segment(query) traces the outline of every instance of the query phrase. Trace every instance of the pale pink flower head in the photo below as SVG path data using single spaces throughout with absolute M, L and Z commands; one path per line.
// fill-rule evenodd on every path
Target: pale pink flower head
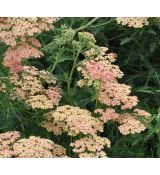
M 97 109 L 96 108 L 95 113 L 99 113 L 101 115 L 100 119 L 104 122 L 106 123 L 107 122 L 110 120 L 114 120 L 118 118 L 119 114 L 114 111 L 116 110 L 109 108 L 108 107 L 105 111 L 102 109 Z
M 142 116 L 148 118 L 151 114 L 147 112 L 144 110 L 143 110 L 137 108 L 133 110 L 135 111 L 134 112 L 139 116 Z
M 16 72 L 15 73 L 19 72 L 23 70 L 22 63 L 21 63 L 24 59 L 35 58 L 39 58 L 43 55 L 37 48 L 32 46 L 27 43 L 22 43 L 15 48 L 9 48 L 5 53 L 5 55 L 3 63 L 5 66 L 10 68 L 12 72 Z
M 83 75 L 85 76 L 89 75 L 92 80 L 99 80 L 103 82 L 111 81 L 115 80 L 114 74 L 109 70 L 107 70 L 106 66 L 104 66 L 106 65 L 100 62 L 89 62 L 87 63 L 86 64 L 86 73 Z
M 117 118 L 117 120 L 120 125 L 119 127 L 118 127 L 121 134 L 124 135 L 133 134 L 140 133 L 146 129 L 146 127 L 142 122 L 135 118 L 136 117 L 132 114 L 126 113 L 122 114 Z
M 10 92 L 9 90 L 10 98 L 13 100 L 20 99 L 22 100 L 29 106 L 33 109 L 52 109 L 53 107 L 58 105 L 62 96 L 61 95 L 61 88 L 56 86 L 55 87 L 56 79 L 50 72 L 43 70 L 39 71 L 38 69 L 33 66 L 22 66 L 23 70 L 19 73 L 11 73 L 10 77 L 7 79 L 13 84 L 13 88 Z M 47 86 L 44 85 L 47 84 Z
M 21 139 L 15 143 L 14 142 L 13 149 L 16 153 L 16 157 L 25 158 L 44 158 L 42 157 L 50 158 L 52 157 L 52 153 L 51 151 L 53 147 L 53 143 L 54 144 L 51 140 L 38 137 L 32 136 L 31 136 L 27 139 Z
M 118 24 L 125 25 L 130 26 L 128 27 L 139 28 L 143 28 L 141 27 L 145 26 L 149 24 L 148 17 L 117 17 L 116 19 Z
M 30 38 L 35 35 L 33 34 L 39 33 L 53 29 L 53 27 L 52 23 L 56 21 L 59 18 L 41 18 L 37 17 L 33 18 L 24 18 L 26 17 L 20 18 L 11 17 L 7 17 L 5 18 L 1 18 L 0 21 L 0 41 L 6 43 L 4 44 L 10 45 L 9 49 L 6 51 L 3 63 L 5 66 L 10 68 L 12 72 L 19 72 L 23 70 L 22 63 L 23 59 L 35 58 L 39 58 L 43 55 L 38 48 L 42 47 L 41 46 L 40 42 L 36 39 L 34 38 Z
M 100 103 L 105 104 L 108 106 L 121 106 L 121 109 L 130 109 L 136 105 L 137 105 L 138 101 L 138 98 L 135 96 L 129 96 L 131 91 L 131 87 L 124 84 L 120 84 L 116 82 L 112 82 L 114 83 L 107 83 L 101 87 L 98 99 L 99 99 Z
M 109 139 L 95 135 L 89 136 L 87 136 L 75 141 L 75 142 L 70 144 L 73 148 L 73 152 L 77 154 L 78 156 L 83 158 L 96 157 L 107 157 L 105 152 L 102 150 L 106 147 L 108 147 L 109 148 L 111 143 L 110 143 Z
M 19 139 L 20 139 L 20 133 L 17 131 L 12 131 L 8 132 L 0 134 L 0 157 L 2 158 L 13 157 L 14 155 L 14 150 L 12 148 L 13 144 Z
M 83 135 L 92 134 L 90 135 L 97 133 L 98 131 L 101 132 L 103 131 L 103 122 L 102 122 L 98 119 L 92 116 L 90 112 L 88 110 L 82 109 L 81 108 L 67 105 L 63 106 L 59 106 L 56 110 L 45 114 L 45 119 L 42 123 L 42 127 L 46 128 L 49 132 L 52 132 L 58 135 L 62 134 L 63 132 L 68 134 L 69 135 L 74 136 L 82 134 Z
M 59 19 L 55 17 L 50 17 L 44 18 L 36 17 L 30 18 L 32 17 L 7 17 L 3 18 L 0 18 L 0 40 L 6 44 L 12 46 L 12 47 L 18 44 L 16 40 L 18 39 L 21 41 L 23 41 L 37 33 L 40 33 L 44 31 L 48 31 L 54 28 L 53 23 Z
M 51 100 L 53 104 L 58 105 L 60 100 L 62 96 L 61 95 L 61 91 L 62 89 L 58 87 L 49 87 L 46 91 L 46 93 L 47 97 Z

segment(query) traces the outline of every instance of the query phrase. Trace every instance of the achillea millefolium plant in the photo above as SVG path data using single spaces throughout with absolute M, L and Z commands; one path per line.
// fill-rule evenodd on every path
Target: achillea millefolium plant
M 159 149 L 160 133 L 160 121 L 159 114 L 156 114 L 158 110 L 158 102 L 154 106 L 151 102 L 154 98 L 146 94 L 154 94 L 149 86 L 150 82 L 155 79 L 149 71 L 147 77 L 140 77 L 139 72 L 145 72 L 148 67 L 152 68 L 152 73 L 155 71 L 154 64 L 150 63 L 143 50 L 147 41 L 143 39 L 150 34 L 158 36 L 159 24 L 159 18 L 138 18 L 134 17 L 100 18 L 56 18 L 52 17 L 44 18 L 7 18 L 0 18 L 0 37 L 1 45 L 0 54 L 1 60 L 0 83 L 0 128 L 1 132 L 0 137 L 0 157 L 42 158 L 63 157 L 78 157 L 82 158 L 89 157 L 99 158 L 104 157 L 159 157 L 160 153 Z M 153 46 L 150 46 L 153 56 L 157 51 L 157 44 L 151 41 Z M 131 59 L 137 51 L 139 57 Z M 159 79 L 159 75 L 156 71 L 156 78 Z M 109 34 L 114 38 L 107 38 Z M 118 32 L 120 36 L 113 36 Z M 155 40 L 150 37 L 147 40 Z M 138 49 L 141 47 L 141 54 Z M 137 74 L 130 74 L 135 71 Z M 148 102 L 148 97 L 152 100 Z M 143 56 L 144 63 L 141 61 Z M 140 96 L 137 92 L 141 92 Z M 128 80 L 124 77 L 129 77 Z

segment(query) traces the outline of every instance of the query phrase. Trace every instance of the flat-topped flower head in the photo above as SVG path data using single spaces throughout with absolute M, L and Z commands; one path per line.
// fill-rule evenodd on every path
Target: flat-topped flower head
M 120 115 L 119 116 L 117 119 L 117 120 L 120 125 L 119 127 L 118 127 L 121 134 L 124 135 L 133 134 L 140 133 L 146 129 L 146 126 L 141 122 L 137 119 L 135 117 L 133 114 L 125 113 Z
M 108 122 L 110 120 L 116 120 L 119 116 L 118 112 L 117 114 L 115 110 L 111 108 L 107 108 L 105 111 L 102 109 L 97 109 L 93 112 L 100 114 L 100 119 L 104 122 Z
M 21 63 L 24 59 L 33 58 L 39 58 L 43 55 L 42 52 L 39 51 L 38 48 L 35 47 L 29 44 L 24 42 L 25 43 L 21 43 L 15 48 L 10 48 L 5 52 L 5 56 L 3 62 L 3 64 L 7 67 L 9 67 L 12 72 L 19 72 L 23 70 L 23 67 Z
M 57 107 L 57 109 L 48 113 L 45 114 L 45 119 L 42 123 L 42 127 L 46 128 L 49 132 L 52 132 L 57 135 L 61 134 L 64 132 L 65 132 L 69 135 L 75 136 L 79 134 L 83 134 L 85 135 L 90 134 L 94 134 L 98 131 L 102 132 L 103 130 L 103 123 L 98 119 L 92 116 L 90 112 L 84 109 L 80 109 L 79 107 L 75 107 L 67 105 L 63 106 Z
M 11 131 L 9 132 L 8 132 L 0 134 L 0 157 L 3 158 L 13 158 L 11 157 L 18 158 L 43 158 L 62 157 L 68 157 L 66 154 L 66 149 L 60 145 L 56 144 L 51 140 L 34 136 L 30 136 L 27 140 L 27 138 L 20 138 L 20 132 L 15 131 Z
M 43 32 L 44 31 L 48 31 L 52 29 L 53 29 L 53 22 L 57 21 L 58 18 L 54 17 L 47 18 L 33 17 L 35 18 L 25 17 L 6 17 L 4 18 L 0 18 L 0 41 L 1 41 L 8 45 L 15 46 L 17 43 L 17 39 L 23 41 L 29 37 L 33 36 L 34 34 Z
M 119 84 L 118 82 L 113 82 L 115 83 L 107 83 L 103 86 L 101 87 L 98 99 L 99 99 L 100 103 L 105 104 L 108 106 L 121 106 L 121 109 L 130 109 L 135 106 L 136 106 L 138 102 L 138 98 L 135 96 L 129 96 L 131 92 L 131 87 L 127 85 L 123 84 Z
M 52 23 L 55 22 L 58 18 L 51 17 L 53 18 L 41 18 L 37 17 L 33 18 L 25 18 L 17 17 L 19 18 L 11 17 L 7 17 L 3 18 L 0 18 L 0 42 L 4 42 L 6 44 L 10 46 L 6 52 L 5 55 L 4 59 L 3 64 L 7 67 L 13 72 L 19 72 L 23 70 L 22 62 L 24 59 L 35 58 L 39 58 L 43 55 L 41 51 L 39 49 L 41 46 L 40 42 L 37 39 L 33 38 L 34 34 L 38 34 L 44 31 L 48 31 L 53 29 L 54 25 L 53 27 Z
M 15 143 L 14 142 L 13 149 L 15 153 L 15 157 L 24 158 L 44 158 L 61 157 L 66 157 L 66 149 L 61 146 L 56 144 L 52 141 L 48 139 L 38 137 L 34 136 L 30 136 L 28 139 L 24 138 L 25 139 L 21 139 Z
M 83 77 L 83 79 L 79 80 L 77 83 L 80 87 L 85 85 L 90 86 L 92 85 L 98 88 L 104 84 L 110 82 L 115 82 L 117 78 L 122 78 L 123 74 L 123 73 L 119 68 L 118 66 L 113 64 L 113 63 L 116 59 L 117 55 L 114 53 L 108 53 L 108 48 L 104 47 L 98 47 L 97 45 L 97 48 L 92 48 L 89 50 L 85 52 L 86 59 L 81 62 L 81 63 L 77 69 L 82 75 Z M 89 60 L 88 58 L 89 56 Z
M 147 112 L 144 110 L 137 108 L 135 110 L 134 108 L 134 113 L 138 115 L 139 116 L 145 117 L 148 118 L 151 114 Z
M 31 108 L 36 109 L 36 108 L 43 109 L 52 109 L 53 107 L 58 105 L 61 98 L 61 88 L 56 86 L 55 87 L 56 79 L 51 73 L 44 70 L 40 71 L 36 68 L 33 66 L 23 66 L 23 70 L 20 74 L 12 73 L 8 80 L 13 84 L 13 88 L 10 92 L 10 96 L 12 100 L 19 99 L 24 100 Z M 46 83 L 49 86 L 45 86 Z
M 73 152 L 77 154 L 80 158 L 95 157 L 107 157 L 105 152 L 102 150 L 106 147 L 110 147 L 110 141 L 106 138 L 95 135 L 91 136 L 87 136 L 78 140 L 74 141 L 76 142 L 70 144 L 73 148 Z
M 125 25 L 130 26 L 128 27 L 139 28 L 143 28 L 141 27 L 145 26 L 149 24 L 148 17 L 117 17 L 116 19 L 118 24 Z
M 0 134 L 0 157 L 3 158 L 12 157 L 14 156 L 14 152 L 12 148 L 13 144 L 20 138 L 20 133 L 17 131 L 11 131 L 9 132 L 8 132 Z

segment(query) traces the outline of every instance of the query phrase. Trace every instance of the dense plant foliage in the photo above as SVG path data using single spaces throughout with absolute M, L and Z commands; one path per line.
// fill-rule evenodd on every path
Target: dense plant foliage
M 0 18 L 0 58 L 1 62 L 0 67 L 0 111 L 0 157 L 160 157 L 160 128 L 159 97 L 160 73 L 158 67 L 160 63 L 159 55 L 160 19 L 156 18 L 116 17 L 118 18 Z

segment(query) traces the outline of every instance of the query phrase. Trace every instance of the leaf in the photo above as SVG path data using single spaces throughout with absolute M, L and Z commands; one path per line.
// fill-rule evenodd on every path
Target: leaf
M 134 146 L 138 144 L 139 144 L 139 141 L 140 143 L 143 139 L 143 137 L 138 136 L 140 137 L 134 140 L 136 141 L 133 141 L 132 146 Z
M 157 33 L 152 29 L 151 29 L 147 32 L 153 35 L 157 35 Z
M 135 92 L 142 92 L 143 93 L 154 94 L 154 92 L 150 90 L 144 89 L 135 89 Z
M 123 45 L 132 41 L 133 39 L 129 37 L 126 38 L 122 39 L 121 40 L 120 45 Z
M 66 57 L 61 57 L 61 59 L 57 60 L 57 63 L 60 63 L 66 61 L 73 60 L 73 57 L 69 56 L 70 57 L 64 56 Z
M 56 78 L 60 81 L 62 81 L 67 82 L 69 75 L 69 73 L 67 72 L 62 73 L 64 74 L 55 74 Z
M 149 47 L 149 49 L 151 53 L 154 52 L 155 48 L 156 50 L 157 43 L 151 43 Z
M 146 142 L 148 140 L 154 135 L 155 131 L 154 129 L 153 129 L 149 131 L 147 135 L 144 139 L 143 142 Z

